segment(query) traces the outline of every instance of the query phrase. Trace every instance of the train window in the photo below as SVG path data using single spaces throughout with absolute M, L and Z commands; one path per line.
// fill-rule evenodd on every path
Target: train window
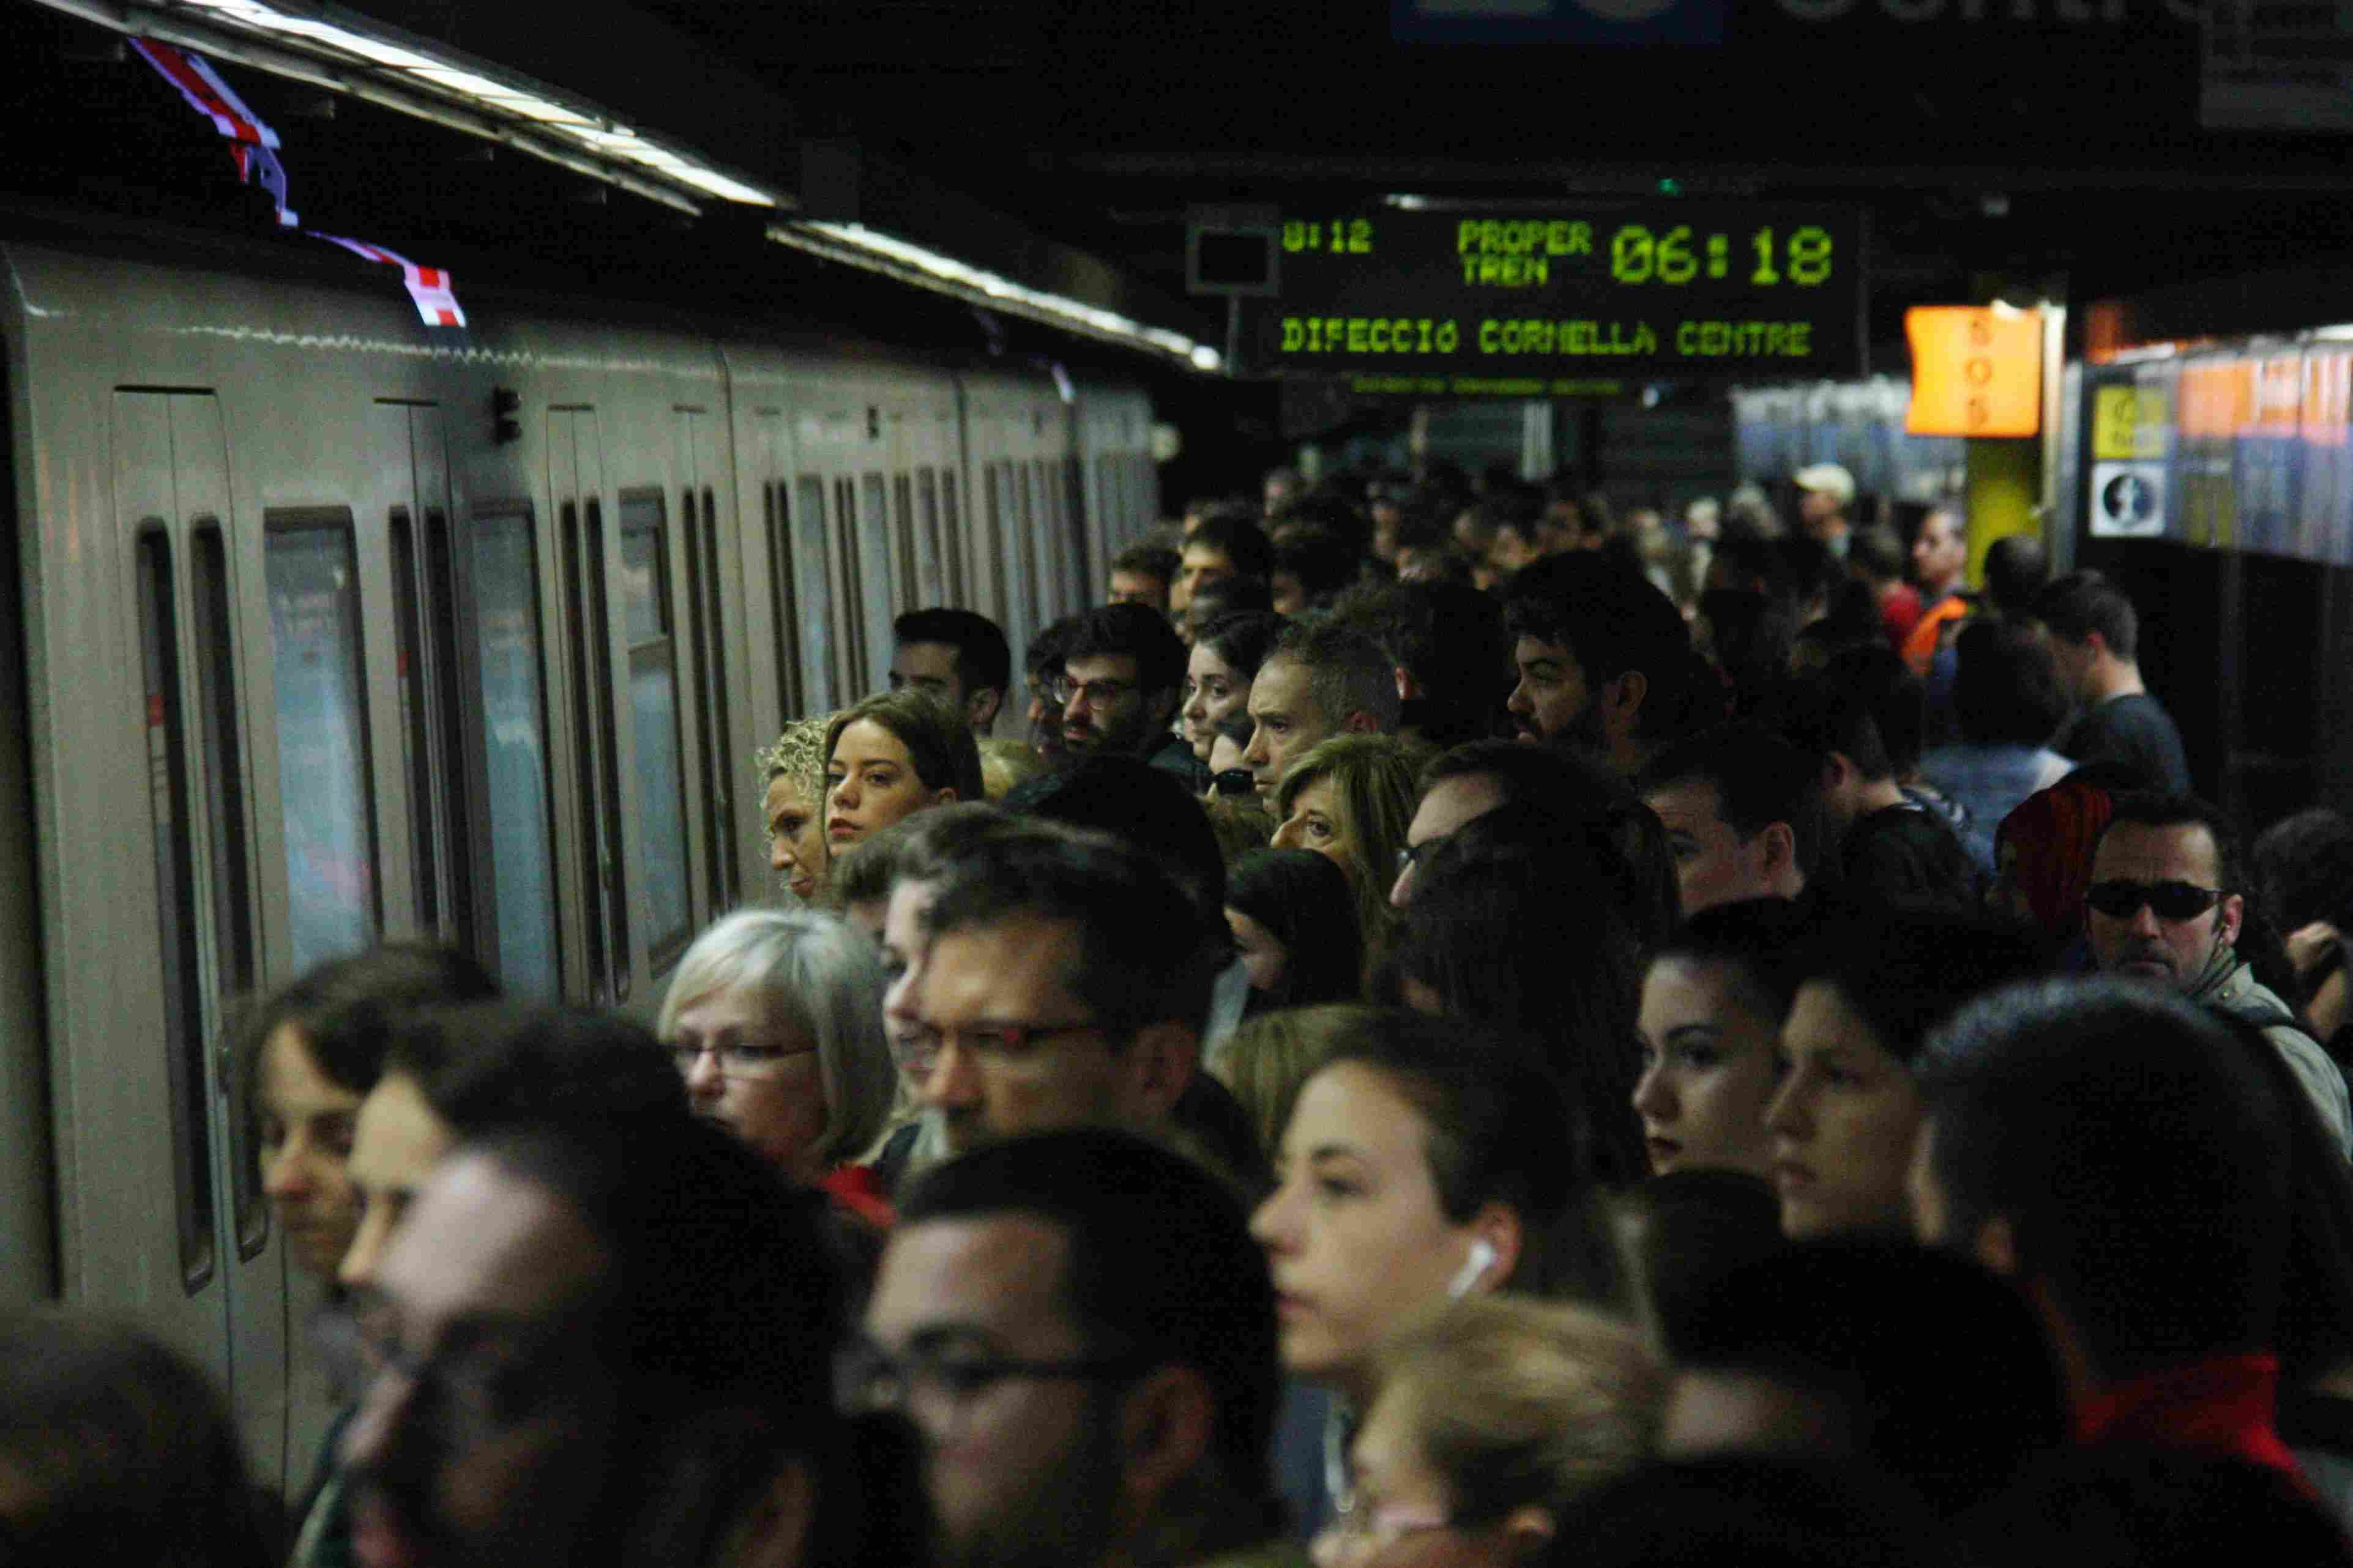
M 897 553 L 900 576 L 899 608 L 902 614 L 937 601 L 923 597 L 923 573 L 918 555 L 913 489 L 910 476 L 902 473 L 892 478 Z
M 546 710 L 543 668 L 543 639 L 533 522 L 528 511 L 477 515 L 472 540 L 472 574 L 490 854 L 495 919 L 496 964 L 504 989 L 516 995 L 553 999 L 560 990 Z
M 192 1295 L 210 1280 L 216 1268 L 209 1106 L 206 1080 L 206 1052 L 199 938 L 190 827 L 193 819 L 185 748 L 176 590 L 169 537 L 159 526 L 140 532 L 135 551 L 151 819 L 158 906 L 166 1073 L 173 1134 L 175 1216 L 184 1289 Z
M 807 688 L 801 674 L 798 643 L 804 633 L 797 585 L 791 520 L 791 498 L 787 486 L 780 480 L 763 485 L 763 519 L 768 551 L 775 665 L 777 672 L 781 710 L 787 722 L 805 710 Z
M 861 666 L 864 676 L 857 695 L 863 697 L 883 685 L 882 670 L 888 670 L 892 625 L 895 616 L 890 532 L 889 499 L 885 477 L 871 471 L 863 476 L 855 556 L 862 595 L 857 602 L 862 613 L 863 645 L 867 655 Z
M 1090 585 L 1098 570 L 1089 547 L 1082 460 L 1073 454 L 1052 465 L 1063 519 L 1060 533 L 1069 550 L 1069 577 L 1078 607 L 1087 605 L 1092 597 Z
M 714 910 L 732 907 L 741 899 L 740 857 L 733 846 L 731 769 L 734 766 L 727 672 L 729 662 L 724 617 L 720 531 L 712 487 L 702 488 L 702 534 L 704 561 L 702 603 L 712 658 L 710 681 L 699 684 L 710 723 L 705 743 L 705 782 L 710 815 L 706 837 L 711 868 L 709 889 Z
M 190 568 L 192 626 L 198 699 L 197 722 L 205 774 L 217 990 L 226 999 L 251 994 L 258 972 L 249 870 L 247 802 L 236 684 L 231 591 L 222 531 L 216 521 L 199 522 L 191 532 Z M 234 1114 L 227 1120 L 234 1219 L 240 1258 L 256 1258 L 268 1242 L 269 1215 L 247 1118 Z
M 611 641 L 600 503 L 592 496 L 585 505 L 565 501 L 560 520 L 564 538 L 565 617 L 571 657 L 574 737 L 582 815 L 579 847 L 586 920 L 587 972 L 592 996 L 599 1002 L 625 999 L 629 985 L 630 962 L 627 935 L 627 891 L 610 653 Z
M 1025 625 L 1033 632 L 1053 619 L 1044 590 L 1039 558 L 1035 481 L 1029 464 L 1008 461 L 1008 490 L 1018 496 L 1018 506 L 1013 509 L 1019 549 L 1019 571 L 1025 611 Z
M 833 691 L 836 706 L 849 706 L 866 689 L 865 647 L 858 619 L 863 601 L 859 554 L 856 545 L 857 498 L 854 482 L 846 478 L 836 480 L 834 489 L 833 558 L 836 565 L 834 622 L 839 651 L 839 670 L 841 681 Z
M 988 465 L 983 469 L 986 525 L 985 552 L 992 590 L 990 611 L 1004 622 L 1009 636 L 1019 645 L 1026 643 L 1027 632 L 1020 627 L 1015 607 L 1008 593 L 1008 515 L 1010 508 L 1004 502 L 1001 465 Z
M 645 867 L 643 884 L 651 967 L 659 971 L 685 946 L 692 929 L 676 657 L 663 498 L 658 489 L 620 493 L 620 575 L 628 663 L 632 750 Z M 688 491 L 681 518 L 690 546 L 690 591 L 698 586 L 699 571 L 692 569 L 693 495 Z M 698 612 L 691 613 L 699 665 L 706 662 Z
M 916 488 L 921 517 L 921 603 L 935 605 L 948 603 L 944 568 L 944 546 L 939 508 L 938 476 L 933 469 L 923 468 L 916 474 Z
M 965 567 L 967 553 L 962 528 L 956 475 L 953 468 L 941 470 L 940 480 L 944 544 L 942 554 L 946 578 L 947 603 L 970 607 Z
M 814 594 L 818 601 L 798 623 L 780 629 L 780 636 L 797 634 L 804 639 L 802 707 L 787 709 L 787 718 L 798 718 L 839 706 L 842 682 L 840 639 L 835 635 L 834 606 L 840 602 L 828 570 L 825 485 L 819 477 L 804 475 L 795 480 L 797 526 L 792 542 L 796 588 Z M 794 516 L 786 516 L 785 524 L 791 527 Z
M 348 510 L 333 509 L 274 510 L 265 513 L 264 574 L 269 605 L 279 752 L 279 785 L 286 843 L 290 963 L 298 973 L 326 958 L 361 949 L 374 941 L 379 923 L 375 820 L 355 545 Z
M 447 517 L 438 508 L 428 508 L 422 537 L 406 508 L 394 508 L 389 515 L 398 695 L 406 773 L 410 793 L 412 855 L 417 924 L 426 932 L 470 951 L 473 923 L 465 826 L 462 731 L 452 681 L 456 673 L 454 586 Z

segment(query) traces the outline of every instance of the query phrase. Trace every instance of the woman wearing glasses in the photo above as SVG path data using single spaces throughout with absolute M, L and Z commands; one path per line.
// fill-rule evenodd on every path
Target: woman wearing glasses
M 870 834 L 925 808 L 955 802 L 986 799 L 977 745 L 964 717 L 934 696 L 911 688 L 879 694 L 834 715 L 827 727 L 824 742 L 826 836 L 830 848 L 837 855 Z
M 886 980 L 880 955 L 863 937 L 835 917 L 806 911 L 744 910 L 724 918 L 702 934 L 682 957 L 657 1017 L 656 1032 L 678 1061 L 694 1112 L 717 1122 L 800 1184 L 822 1184 L 856 1209 L 868 1193 L 850 1163 L 881 1135 L 892 1110 L 897 1078 L 882 1029 L 881 1004 Z
M 1588 1490 L 1634 1469 L 1649 1453 L 1667 1384 L 1633 1330 L 1584 1309 L 1505 1297 L 1467 1300 L 1411 1321 L 1384 1342 L 1375 1360 L 1377 1392 L 1352 1446 L 1355 1489 L 1352 1508 L 1318 1537 L 1313 1555 L 1318 1568 L 1410 1562 L 1423 1568 L 1514 1568 L 1551 1542 L 1563 1512 Z

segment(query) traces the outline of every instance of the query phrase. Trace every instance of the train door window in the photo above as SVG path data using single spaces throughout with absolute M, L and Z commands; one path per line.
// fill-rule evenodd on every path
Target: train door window
M 269 609 L 281 802 L 285 826 L 291 963 L 296 972 L 371 943 L 379 926 L 375 835 L 355 546 L 349 511 L 336 507 L 265 512 L 264 574 Z
M 920 511 L 921 542 L 919 546 L 922 603 L 934 605 L 949 604 L 944 564 L 944 548 L 939 505 L 938 475 L 927 467 L 916 472 L 916 490 Z
M 552 1000 L 560 987 L 542 618 L 533 520 L 527 510 L 477 515 L 470 542 L 478 677 L 484 757 L 483 779 L 495 928 L 495 966 L 508 993 Z
M 609 604 L 601 500 L 593 494 L 564 507 L 567 637 L 571 651 L 576 759 L 582 785 L 583 828 L 580 838 L 589 927 L 587 955 L 591 984 L 599 1000 L 622 1001 L 629 994 L 633 970 L 628 924 L 629 909 L 612 664 Z
M 991 588 L 990 611 L 1005 622 L 1009 634 L 1018 642 L 1026 641 L 1026 635 L 1018 629 L 1018 618 L 1008 591 L 1008 520 L 998 465 L 987 465 L 983 471 L 986 527 L 984 550 Z
M 797 478 L 792 488 L 794 503 L 788 510 L 779 510 L 783 525 L 790 530 L 796 599 L 808 595 L 797 622 L 781 628 L 780 635 L 796 637 L 799 642 L 802 706 L 786 710 L 787 719 L 837 708 L 841 683 L 839 642 L 834 634 L 833 607 L 838 599 L 828 570 L 825 487 L 821 478 L 805 475 Z M 777 486 L 780 503 L 786 499 L 785 486 Z
M 456 688 L 454 572 L 447 513 L 438 507 L 427 507 L 421 531 L 406 508 L 394 508 L 389 519 L 401 730 L 412 805 L 413 871 L 418 922 L 425 931 L 466 951 L 473 948 L 472 889 L 467 840 L 465 755 Z
M 1084 495 L 1084 478 L 1082 459 L 1071 454 L 1051 465 L 1063 513 L 1060 533 L 1070 550 L 1070 579 L 1077 605 L 1085 605 L 1092 598 L 1090 584 L 1099 571 L 1107 572 L 1107 566 L 1097 561 L 1092 549 Z
M 1033 629 L 1043 626 L 1052 617 L 1040 573 L 1034 478 L 1028 463 L 1008 462 L 1013 471 L 1008 488 L 1016 494 L 1015 524 L 1018 537 L 1020 571 L 1027 626 Z
M 780 708 L 786 721 L 806 711 L 808 689 L 800 664 L 800 644 L 808 632 L 802 626 L 792 531 L 792 499 L 788 486 L 782 481 L 770 481 L 763 485 L 763 526 L 767 542 L 775 662 L 778 674 Z
M 835 634 L 839 651 L 839 668 L 840 682 L 832 693 L 836 706 L 848 706 L 866 691 L 865 643 L 860 632 L 860 615 L 863 600 L 857 538 L 857 498 L 855 482 L 846 478 L 835 480 L 832 541 Z
M 151 524 L 136 538 L 135 563 L 147 741 L 150 811 L 157 894 L 168 1091 L 173 1136 L 176 1227 L 183 1289 L 193 1295 L 216 1273 L 210 1118 L 206 1073 L 206 1028 L 192 835 L 194 816 L 186 760 L 176 587 L 171 542 L 162 527 Z
M 862 618 L 862 645 L 867 654 L 862 668 L 865 678 L 858 695 L 872 693 L 883 683 L 881 672 L 887 670 L 891 659 L 895 608 L 888 488 L 883 475 L 871 471 L 863 476 L 857 549 L 861 593 L 859 604 Z
M 965 572 L 967 554 L 960 512 L 956 473 L 953 468 L 942 468 L 939 478 L 943 537 L 942 560 L 944 571 L 947 603 L 971 608 Z
M 1034 490 L 1035 498 L 1032 525 L 1039 540 L 1039 562 L 1041 571 L 1039 584 L 1039 616 L 1041 624 L 1056 619 L 1064 613 L 1067 587 L 1060 536 L 1052 488 L 1047 480 L 1044 460 L 1034 458 L 1023 465 L 1024 491 Z
M 729 658 L 724 618 L 721 542 L 712 487 L 702 487 L 701 529 L 703 565 L 702 591 L 699 596 L 712 653 L 710 679 L 697 683 L 709 723 L 704 738 L 704 772 L 708 815 L 709 896 L 715 909 L 731 908 L 740 900 L 740 855 L 733 847 L 731 784 L 734 758 L 728 679 Z M 693 559 L 693 543 L 689 542 L 688 556 Z
M 663 499 L 659 490 L 630 490 L 619 495 L 620 580 L 624 630 L 628 651 L 632 751 L 644 867 L 643 889 L 652 968 L 659 970 L 685 947 L 692 928 L 676 658 Z M 681 520 L 691 535 L 692 494 L 688 492 L 689 511 Z
M 223 532 L 216 521 L 199 522 L 191 532 L 190 572 L 192 626 L 198 701 L 197 725 L 206 787 L 206 821 L 218 989 L 224 998 L 251 994 L 258 978 L 257 942 L 252 910 L 248 807 L 236 679 L 231 589 Z M 234 1113 L 227 1118 L 233 1211 L 239 1257 L 249 1260 L 267 1245 L 269 1212 L 260 1187 L 260 1173 L 247 1117 Z
M 930 601 L 923 599 L 922 575 L 918 559 L 913 488 L 910 477 L 903 473 L 892 477 L 893 514 L 896 526 L 894 543 L 898 572 L 898 612 L 909 612 Z

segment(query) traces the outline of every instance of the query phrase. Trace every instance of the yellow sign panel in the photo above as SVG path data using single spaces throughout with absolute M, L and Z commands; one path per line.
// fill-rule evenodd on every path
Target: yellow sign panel
M 2163 458 L 2166 431 L 2169 422 L 2168 400 L 2163 388 L 2152 386 L 2111 385 L 2096 388 L 2094 405 L 2092 443 L 2094 461 L 2151 460 Z
M 1920 307 L 1906 311 L 1906 331 L 1914 369 L 1913 396 L 1905 427 L 1910 434 L 1973 437 L 2030 437 L 2040 433 L 2042 331 L 2040 312 L 1989 307 Z

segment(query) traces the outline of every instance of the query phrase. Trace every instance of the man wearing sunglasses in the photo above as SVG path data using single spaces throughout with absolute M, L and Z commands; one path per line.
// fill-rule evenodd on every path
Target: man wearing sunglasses
M 2348 1132 L 2353 1121 L 2343 1075 L 2318 1044 L 2295 1025 L 2294 1012 L 2259 981 L 2235 950 L 2244 914 L 2242 864 L 2235 833 L 2216 808 L 2188 795 L 2126 795 L 2117 797 L 2114 815 L 2097 847 L 2085 899 L 2088 938 L 2103 971 L 2166 989 L 2261 1029 L 2295 1072 L 2334 1137 L 2353 1153 Z
M 849 1411 L 902 1411 L 922 1436 L 944 1568 L 1106 1568 L 1114 1563 L 1298 1565 L 1298 1553 L 1279 1544 L 1282 1509 L 1271 1494 L 1269 1450 L 1280 1386 L 1274 1291 L 1238 1199 L 1217 1179 L 1182 1156 L 1129 1133 L 1089 1128 L 1005 1140 L 926 1172 L 904 1195 L 865 1319 L 865 1338 L 844 1356 L 836 1388 Z

